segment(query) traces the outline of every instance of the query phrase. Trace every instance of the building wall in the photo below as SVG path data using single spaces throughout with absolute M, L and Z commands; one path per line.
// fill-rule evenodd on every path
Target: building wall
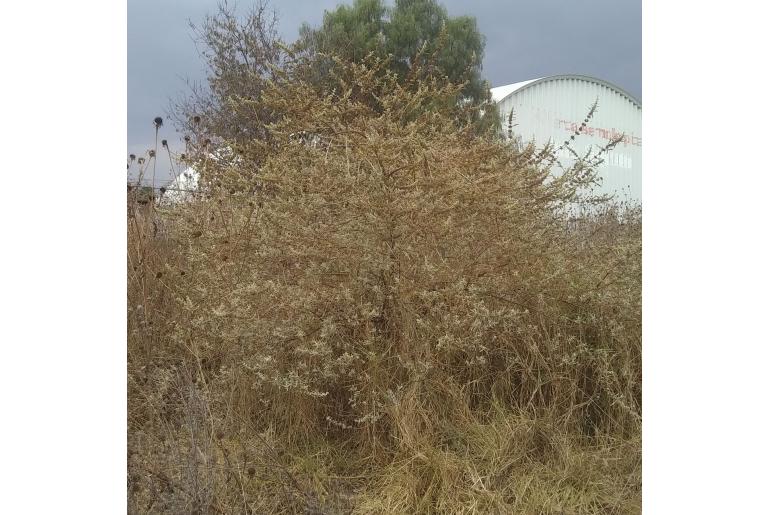
M 585 119 L 594 101 L 598 98 L 598 107 L 584 131 L 569 145 L 581 156 L 591 147 L 597 150 L 619 135 L 625 134 L 624 140 L 604 156 L 605 162 L 598 168 L 602 182 L 595 192 L 613 194 L 620 200 L 641 201 L 642 138 L 641 107 L 633 100 L 610 85 L 578 77 L 548 79 L 527 84 L 498 102 L 504 128 L 507 132 L 508 114 L 514 109 L 514 123 L 513 134 L 521 137 L 525 143 L 533 139 L 539 147 L 551 139 L 557 147 L 567 141 Z M 572 160 L 568 151 L 563 151 L 559 156 L 561 162 L 567 166 Z

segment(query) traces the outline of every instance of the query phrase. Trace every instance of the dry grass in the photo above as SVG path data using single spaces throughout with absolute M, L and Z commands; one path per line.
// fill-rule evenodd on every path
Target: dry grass
M 329 96 L 303 80 L 312 65 L 301 61 L 290 64 L 265 90 L 260 100 L 230 99 L 238 117 L 256 108 L 282 114 L 264 139 L 248 142 L 218 141 L 213 145 L 230 153 L 203 151 L 192 158 L 201 175 L 202 192 L 191 202 L 171 207 L 136 203 L 136 189 L 129 196 L 129 507 L 132 512 L 244 513 L 638 513 L 641 504 L 641 214 L 599 204 L 584 219 L 568 221 L 561 208 L 581 201 L 577 195 L 592 175 L 578 165 L 549 180 L 548 156 L 473 134 L 460 123 L 465 114 L 450 103 L 458 87 L 421 72 L 402 85 L 377 62 L 360 65 L 337 63 L 337 91 Z

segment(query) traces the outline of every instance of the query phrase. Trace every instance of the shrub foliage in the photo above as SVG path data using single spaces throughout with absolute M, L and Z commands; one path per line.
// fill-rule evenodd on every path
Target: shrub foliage
M 462 118 L 477 115 L 453 102 L 462 87 L 417 67 L 406 81 L 389 71 L 387 61 L 372 57 L 358 63 L 336 62 L 332 93 L 312 85 L 313 61 L 298 56 L 267 82 L 259 99 L 230 97 L 234 120 L 255 113 L 281 113 L 264 128 L 270 138 L 234 139 L 193 156 L 202 189 L 191 202 L 171 207 L 129 204 L 129 446 L 134 480 L 130 503 L 202 512 L 411 513 L 467 513 L 639 511 L 640 495 L 641 365 L 641 225 L 639 213 L 601 204 L 579 219 L 568 215 L 593 175 L 585 163 L 552 174 L 548 149 L 518 148 L 498 139 L 478 136 Z

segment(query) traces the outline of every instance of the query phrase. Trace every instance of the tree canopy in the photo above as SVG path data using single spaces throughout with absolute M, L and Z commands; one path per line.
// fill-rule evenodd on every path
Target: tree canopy
M 466 16 L 450 17 L 443 6 L 435 0 L 396 0 L 394 7 L 387 7 L 382 0 L 355 0 L 352 6 L 340 5 L 335 11 L 326 11 L 321 27 L 314 29 L 305 24 L 301 29 L 300 43 L 313 51 L 335 54 L 352 61 L 359 61 L 369 53 L 373 53 L 380 57 L 392 56 L 391 67 L 402 78 L 406 77 L 413 68 L 415 57 L 423 50 L 427 56 L 435 54 L 435 67 L 453 83 L 466 83 L 461 94 L 475 103 L 480 103 L 489 98 L 489 86 L 481 77 L 482 61 L 486 39 L 479 31 L 474 17 Z
M 389 64 L 383 69 L 394 73 L 401 84 L 417 70 L 448 79 L 451 83 L 462 85 L 450 103 L 476 108 L 459 112 L 454 120 L 459 126 L 472 124 L 478 133 L 496 130 L 500 122 L 496 107 L 490 98 L 489 84 L 481 78 L 481 62 L 484 50 L 484 38 L 479 32 L 474 18 L 468 16 L 450 17 L 444 7 L 434 0 L 397 0 L 393 7 L 386 6 L 382 0 L 357 0 L 351 5 L 341 5 L 333 11 L 326 12 L 321 27 L 301 26 L 299 40 L 292 45 L 283 42 L 277 32 L 277 20 L 265 1 L 259 2 L 243 16 L 237 15 L 233 7 L 224 3 L 199 26 L 192 26 L 202 57 L 208 68 L 206 82 L 192 86 L 190 95 L 173 103 L 170 114 L 179 128 L 189 135 L 189 146 L 200 147 L 207 141 L 269 139 L 266 126 L 277 120 L 281 113 L 258 110 L 237 114 L 232 103 L 240 99 L 258 101 L 267 84 L 294 54 L 301 54 L 315 62 L 308 78 L 320 92 L 330 92 L 334 86 L 334 56 L 346 61 L 361 63 L 369 54 Z

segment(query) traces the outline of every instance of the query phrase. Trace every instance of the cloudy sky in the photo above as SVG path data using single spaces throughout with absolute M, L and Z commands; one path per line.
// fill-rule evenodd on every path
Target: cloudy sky
M 450 15 L 471 15 L 476 17 L 480 31 L 487 39 L 482 73 L 495 86 L 549 75 L 569 73 L 591 75 L 616 84 L 638 98 L 642 99 L 641 0 L 592 0 L 588 2 L 569 0 L 442 0 Z M 202 81 L 206 74 L 194 43 L 189 22 L 200 24 L 206 15 L 216 12 L 217 0 L 128 0 L 128 131 L 127 152 L 141 155 L 154 146 L 153 117 L 165 115 L 171 98 L 177 98 L 187 90 L 186 81 Z M 293 42 L 303 21 L 318 26 L 325 12 L 344 2 L 338 0 L 272 0 L 271 4 L 278 12 L 280 33 L 283 39 Z M 181 137 L 169 123 L 161 129 L 160 138 L 166 138 L 174 151 L 181 148 Z M 166 178 L 169 174 L 168 160 L 158 159 L 157 177 Z M 250 4 L 249 0 L 241 0 L 236 8 L 243 13 Z

